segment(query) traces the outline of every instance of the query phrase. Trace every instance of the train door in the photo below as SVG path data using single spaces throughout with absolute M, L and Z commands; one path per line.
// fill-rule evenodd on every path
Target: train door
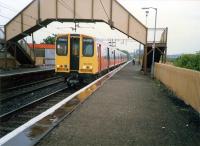
M 70 70 L 74 71 L 78 71 L 79 69 L 79 59 L 80 57 L 79 58 L 80 54 L 79 56 L 80 52 L 79 54 L 80 50 L 80 38 L 78 37 L 71 37 L 70 42 Z
M 107 68 L 109 68 L 110 64 L 110 57 L 109 48 L 107 48 L 107 58 L 108 64 Z
M 115 49 L 114 51 L 114 67 L 116 63 L 115 61 L 116 61 L 115 53 Z
M 101 69 L 101 58 L 102 60 L 101 55 L 101 45 L 99 43 L 97 48 L 98 52 L 98 59 L 99 65 L 98 63 L 99 66 L 98 68 L 100 73 Z

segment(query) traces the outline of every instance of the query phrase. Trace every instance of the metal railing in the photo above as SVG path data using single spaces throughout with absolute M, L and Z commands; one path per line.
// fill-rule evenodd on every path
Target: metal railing
M 0 28 L 0 42 L 5 41 L 5 34 L 3 30 L 3 29 Z
M 168 28 L 156 28 L 156 34 L 155 43 L 161 43 L 166 44 L 167 42 L 167 40 Z M 155 28 L 149 28 L 148 31 L 147 42 L 149 43 L 153 43 L 153 39 L 154 33 Z
M 5 56 L 6 49 L 5 44 L 5 35 L 3 29 L 0 28 L 0 58 L 4 58 Z
M 26 41 L 27 40 L 22 39 L 18 41 L 18 42 L 24 50 L 31 58 L 34 62 L 36 58 L 34 49 L 31 49 Z

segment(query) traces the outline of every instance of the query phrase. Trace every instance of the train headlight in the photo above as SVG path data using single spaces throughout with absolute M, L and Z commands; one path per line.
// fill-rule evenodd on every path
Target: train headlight
M 90 65 L 85 65 L 81 68 L 86 69 L 90 69 L 90 70 L 94 68 Z
M 68 66 L 66 65 L 56 65 L 57 69 L 57 70 L 62 71 L 68 71 Z
M 93 66 L 88 66 L 88 68 L 92 70 L 93 68 Z
M 88 65 L 83 65 L 81 71 L 84 72 L 90 72 L 91 74 L 93 67 L 94 66 Z
M 67 68 L 67 65 L 57 65 L 57 68 Z

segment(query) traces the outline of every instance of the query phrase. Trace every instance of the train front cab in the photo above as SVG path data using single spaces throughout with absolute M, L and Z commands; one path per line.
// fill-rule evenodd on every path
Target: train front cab
M 93 75 L 94 76 L 98 73 L 99 65 L 98 67 L 99 61 L 98 55 L 95 39 L 91 37 L 83 35 L 81 35 L 81 46 L 80 55 L 81 53 L 80 67 L 79 71 L 80 75 L 84 77 L 88 77 Z
M 86 78 L 90 75 L 94 75 L 98 73 L 98 62 L 97 51 L 95 42 L 94 38 L 87 36 L 83 35 L 71 34 L 73 35 L 67 34 L 69 35 L 61 35 L 57 37 L 56 42 L 56 69 L 55 69 L 57 73 L 63 73 L 67 76 L 72 76 L 76 75 L 80 78 Z
M 55 67 L 55 72 L 59 73 L 68 74 L 70 71 L 70 49 L 69 51 L 70 46 L 69 39 L 70 41 L 69 35 L 61 35 L 56 38 L 56 46 Z

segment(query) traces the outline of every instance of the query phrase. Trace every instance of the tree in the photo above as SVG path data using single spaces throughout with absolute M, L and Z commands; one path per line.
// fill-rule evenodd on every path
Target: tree
M 185 54 L 176 59 L 174 63 L 175 66 L 181 67 L 189 69 L 191 69 L 195 70 L 200 71 L 200 52 L 195 53 L 197 54 Z
M 120 50 L 120 51 L 122 51 L 123 53 L 127 54 L 128 60 L 130 60 L 131 59 L 130 53 L 127 51 L 126 50 Z M 118 49 L 119 50 L 119 49 Z
M 56 35 L 54 34 L 51 35 L 53 36 L 48 36 L 47 38 L 43 39 L 43 42 L 41 43 L 50 44 L 55 44 Z

